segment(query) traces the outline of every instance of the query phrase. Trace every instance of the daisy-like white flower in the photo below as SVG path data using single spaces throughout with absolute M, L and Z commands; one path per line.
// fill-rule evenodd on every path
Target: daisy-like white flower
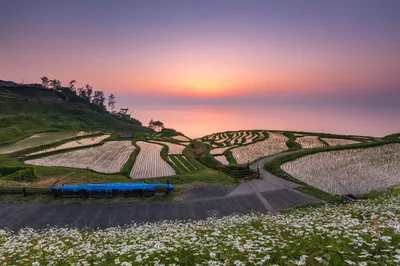
M 317 257 L 313 258 L 319 262 L 322 262 L 323 260 L 323 258 L 319 257 Z

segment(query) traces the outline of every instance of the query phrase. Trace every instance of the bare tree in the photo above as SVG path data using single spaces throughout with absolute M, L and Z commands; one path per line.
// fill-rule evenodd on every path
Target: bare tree
M 112 112 L 113 112 L 113 111 L 115 107 L 116 99 L 115 101 L 115 96 L 112 94 L 111 93 L 108 97 L 108 103 L 109 111 Z
M 49 83 L 49 79 L 45 76 L 44 76 L 42 77 L 41 78 L 42 82 L 42 86 L 46 88 L 48 88 Z
M 86 97 L 89 101 L 90 103 L 92 99 L 93 89 L 93 88 L 88 84 L 85 85 L 86 91 Z
M 59 80 L 55 79 L 51 80 L 50 79 L 49 83 L 52 88 L 52 89 L 56 90 L 61 87 L 61 82 Z
M 74 84 L 76 83 L 76 80 L 72 80 L 71 82 L 70 80 L 68 87 L 71 91 L 75 91 L 76 89 Z

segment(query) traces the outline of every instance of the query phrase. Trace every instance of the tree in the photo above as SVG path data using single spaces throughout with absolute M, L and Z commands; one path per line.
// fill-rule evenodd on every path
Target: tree
M 68 87 L 70 90 L 75 92 L 76 88 L 75 90 L 75 85 L 74 85 L 76 82 L 76 80 L 72 80 L 71 82 L 70 80 Z
M 60 88 L 61 86 L 61 82 L 59 80 L 55 79 L 51 80 L 50 79 L 49 83 L 53 90 L 56 90 Z
M 92 100 L 93 88 L 88 84 L 85 85 L 86 93 L 86 97 L 90 103 Z
M 113 110 L 115 107 L 116 99 L 115 101 L 115 96 L 112 94 L 108 96 L 108 105 L 110 112 L 113 112 Z
M 164 130 L 164 124 L 160 121 L 154 121 L 152 118 L 149 123 L 149 128 L 150 128 L 158 132 L 162 130 L 163 128 Z
M 88 101 L 86 94 L 86 91 L 84 87 L 80 87 L 82 88 L 78 88 L 77 91 L 78 96 L 83 99 L 87 101 Z
M 92 102 L 94 104 L 105 107 L 104 103 L 105 101 L 105 97 L 103 92 L 101 91 L 95 91 L 94 94 Z
M 42 77 L 41 78 L 42 82 L 42 86 L 46 88 L 48 88 L 49 83 L 49 79 L 45 76 L 44 76 Z

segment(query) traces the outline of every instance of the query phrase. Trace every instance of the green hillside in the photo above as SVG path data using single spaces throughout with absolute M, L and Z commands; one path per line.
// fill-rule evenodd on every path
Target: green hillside
M 71 102 L 65 103 L 62 93 L 46 89 L 27 87 L 0 87 L 0 144 L 6 144 L 20 139 L 37 132 L 56 130 L 84 130 L 119 131 L 155 132 L 152 129 L 128 122 L 97 108 L 97 106 L 83 102 Z

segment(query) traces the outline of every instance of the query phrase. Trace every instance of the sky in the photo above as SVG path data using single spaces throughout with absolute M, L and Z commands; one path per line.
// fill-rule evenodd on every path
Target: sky
M 65 85 L 71 80 L 77 80 L 77 86 L 91 85 L 96 89 L 117 95 L 117 105 L 154 105 L 205 104 L 209 105 L 272 104 L 309 104 L 336 105 L 345 103 L 352 104 L 395 108 L 400 105 L 400 0 L 347 0 L 343 1 L 297 0 L 259 0 L 212 0 L 153 0 L 131 1 L 76 0 L 62 1 L 0 0 L 0 79 L 29 83 L 39 82 L 42 76 L 59 79 Z

